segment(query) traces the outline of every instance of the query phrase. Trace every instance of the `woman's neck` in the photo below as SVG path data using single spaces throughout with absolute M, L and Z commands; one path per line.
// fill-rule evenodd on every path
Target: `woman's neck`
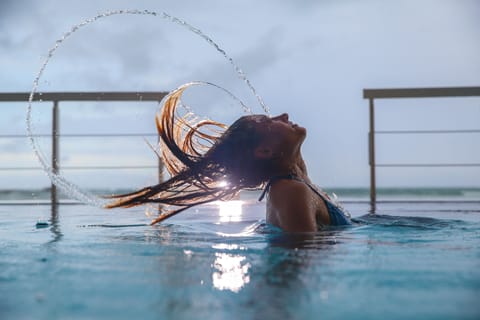
M 286 162 L 282 165 L 278 167 L 280 168 L 275 172 L 275 176 L 287 175 L 289 174 L 294 175 L 304 180 L 305 181 L 310 183 L 310 180 L 308 176 L 307 169 L 306 165 L 300 152 L 293 158 L 288 161 L 284 161 Z

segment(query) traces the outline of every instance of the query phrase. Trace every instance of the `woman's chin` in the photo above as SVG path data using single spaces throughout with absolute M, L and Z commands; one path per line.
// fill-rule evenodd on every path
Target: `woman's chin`
M 294 127 L 296 131 L 304 136 L 306 136 L 307 132 L 306 128 L 296 125 L 294 126 L 296 127 Z

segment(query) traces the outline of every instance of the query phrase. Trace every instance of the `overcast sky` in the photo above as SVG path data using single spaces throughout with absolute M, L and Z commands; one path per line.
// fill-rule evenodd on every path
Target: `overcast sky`
M 368 186 L 369 180 L 367 132 L 368 128 L 368 102 L 361 97 L 363 88 L 480 86 L 480 2 L 473 0 L 416 0 L 394 1 L 375 0 L 297 1 L 178 1 L 55 1 L 1 0 L 0 8 L 0 92 L 30 92 L 33 81 L 48 51 L 58 39 L 74 25 L 101 12 L 119 9 L 145 9 L 167 13 L 180 18 L 204 32 L 223 48 L 246 74 L 273 114 L 288 112 L 292 120 L 306 127 L 309 133 L 303 149 L 312 180 L 325 187 Z M 262 110 L 245 84 L 236 75 L 226 59 L 197 35 L 158 17 L 123 15 L 102 19 L 76 32 L 58 50 L 50 62 L 40 83 L 39 91 L 169 91 L 185 82 L 199 80 L 212 82 L 230 90 L 259 114 Z M 383 101 L 378 104 L 378 130 L 429 129 L 480 129 L 480 98 L 459 99 Z M 479 134 L 458 134 L 451 136 L 378 136 L 378 163 L 480 163 Z M 144 102 L 133 104 L 61 104 L 61 133 L 137 132 L 141 133 L 154 132 L 153 116 L 157 104 Z M 143 139 L 138 137 L 133 140 L 119 139 L 106 141 L 63 139 L 61 143 L 61 164 L 67 166 L 84 165 L 155 164 L 153 154 Z M 378 169 L 378 186 L 480 186 L 480 168 Z M 229 122 L 242 115 L 242 110 L 218 90 L 202 87 L 190 92 L 188 103 L 193 105 L 196 113 Z M 83 187 L 122 186 L 137 186 L 154 181 L 154 173 L 95 171 L 95 175 L 84 172 L 65 172 L 66 177 Z M 38 165 L 25 139 L 0 139 L 0 167 Z M 25 133 L 25 103 L 1 103 L 0 134 Z M 41 173 L 0 171 L 0 189 L 45 185 L 49 182 Z M 35 106 L 34 120 L 38 134 L 49 131 L 50 105 Z M 49 155 L 49 143 L 41 140 L 44 153 Z

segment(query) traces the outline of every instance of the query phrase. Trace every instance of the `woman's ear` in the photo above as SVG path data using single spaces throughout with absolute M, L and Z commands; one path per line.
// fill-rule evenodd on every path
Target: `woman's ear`
M 257 147 L 256 147 L 254 151 L 254 154 L 255 158 L 261 159 L 264 160 L 272 158 L 273 154 L 273 150 L 270 148 L 266 146 L 261 145 Z

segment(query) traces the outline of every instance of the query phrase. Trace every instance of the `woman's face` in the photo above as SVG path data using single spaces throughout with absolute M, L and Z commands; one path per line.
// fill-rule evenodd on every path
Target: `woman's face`
M 270 117 L 263 115 L 254 115 L 250 117 L 255 123 L 255 128 L 262 138 L 261 144 L 266 147 L 271 148 L 274 154 L 286 154 L 299 149 L 306 136 L 306 129 L 290 121 L 287 112 L 274 117 Z

